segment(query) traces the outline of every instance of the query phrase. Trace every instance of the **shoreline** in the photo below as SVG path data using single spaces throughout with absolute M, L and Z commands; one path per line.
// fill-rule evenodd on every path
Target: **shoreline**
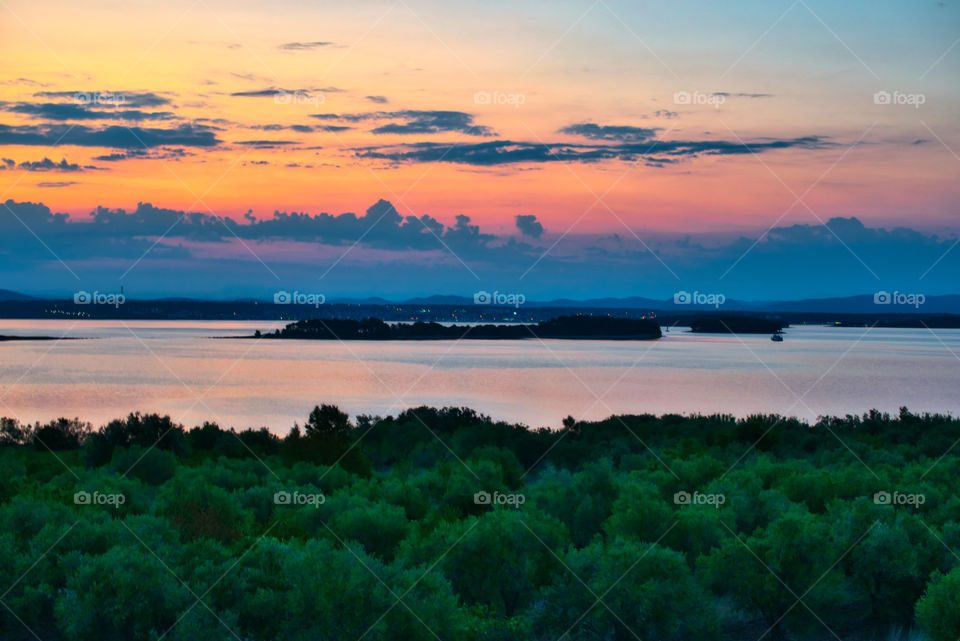
M 72 340 L 86 340 L 93 337 L 71 337 L 63 336 L 59 337 L 53 336 L 20 336 L 0 335 L 0 342 L 29 341 L 49 341 Z
M 813 430 L 824 424 L 852 421 L 899 421 L 906 417 L 921 421 L 943 421 L 950 422 L 960 420 L 960 414 L 955 415 L 949 411 L 917 411 L 901 405 L 898 411 L 887 411 L 871 407 L 858 413 L 818 415 L 814 421 L 795 414 L 771 413 L 752 413 L 744 415 L 720 412 L 613 413 L 593 419 L 568 417 L 555 426 L 549 425 L 532 426 L 520 421 L 500 419 L 470 407 L 449 405 L 443 406 L 421 405 L 401 408 L 394 414 L 382 415 L 357 414 L 356 418 L 375 422 L 391 422 L 405 415 L 423 412 L 442 414 L 460 412 L 474 416 L 493 424 L 537 432 L 543 430 L 552 433 L 558 433 L 570 428 L 568 424 L 572 418 L 578 426 L 597 426 L 611 422 L 634 421 L 638 420 L 682 424 L 693 422 L 739 425 L 759 421 L 772 421 L 774 425 L 791 425 Z M 93 434 L 113 423 L 122 423 L 134 417 L 164 421 L 177 428 L 185 430 L 200 429 L 201 425 L 192 425 L 188 422 L 174 422 L 170 413 L 132 409 L 97 424 L 77 416 L 63 416 L 45 421 L 21 421 L 18 417 L 6 415 L 0 410 L 0 419 L 30 430 L 37 425 L 43 427 L 58 424 L 68 424 L 83 427 L 85 434 Z M 222 429 L 241 434 L 265 429 L 276 438 L 282 438 L 287 434 L 261 426 L 220 425 L 215 421 L 204 420 L 203 424 L 218 425 Z M 290 431 L 301 422 L 294 420 Z M 0 447 L 6 444 L 0 438 Z

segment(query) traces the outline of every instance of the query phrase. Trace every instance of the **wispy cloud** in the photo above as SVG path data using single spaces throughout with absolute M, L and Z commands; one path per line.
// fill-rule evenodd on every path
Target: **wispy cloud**
M 56 162 L 48 158 L 44 157 L 41 161 L 24 161 L 15 167 L 25 171 L 38 172 L 78 172 L 86 170 L 98 169 L 97 167 L 88 165 L 82 166 L 76 163 L 70 163 L 62 158 L 60 162 Z M 14 168 L 13 160 L 8 159 L 4 159 L 4 164 L 0 166 L 0 171 L 6 167 Z
M 40 188 L 60 188 L 75 185 L 80 183 L 73 181 L 45 181 L 36 183 L 36 186 Z
M 654 137 L 662 129 L 630 126 L 600 125 L 595 123 L 580 123 L 567 126 L 559 130 L 559 133 L 581 136 L 593 140 L 602 140 L 631 142 L 647 140 Z
M 456 132 L 474 136 L 491 136 L 495 133 L 490 127 L 474 124 L 474 115 L 465 112 L 444 110 L 399 110 L 397 111 L 380 111 L 334 114 L 310 114 L 314 118 L 350 122 L 377 121 L 394 120 L 392 122 L 374 127 L 371 131 L 375 134 L 393 134 L 397 135 L 430 134 L 448 132 Z
M 265 89 L 241 91 L 231 93 L 230 96 L 237 97 L 275 97 L 290 94 L 339 93 L 345 90 L 335 87 L 313 88 L 289 89 L 271 87 Z
M 334 42 L 322 41 L 315 41 L 311 42 L 291 42 L 278 45 L 279 49 L 290 51 L 308 51 L 323 47 L 333 46 Z
M 158 107 L 171 104 L 170 98 L 153 92 L 133 91 L 73 90 L 75 91 L 45 91 L 33 93 L 34 97 L 69 99 L 76 102 L 107 108 L 119 106 L 141 108 Z
M 168 111 L 144 111 L 136 109 L 122 109 L 108 110 L 91 108 L 80 104 L 62 103 L 36 103 L 19 102 L 5 104 L 2 108 L 9 112 L 32 116 L 40 119 L 62 121 L 93 120 L 130 120 L 134 121 L 155 120 L 170 120 L 175 118 L 175 114 Z
M 261 139 L 257 140 L 235 141 L 233 144 L 249 146 L 257 148 L 271 148 L 292 145 L 298 144 L 297 141 L 285 140 L 280 140 Z

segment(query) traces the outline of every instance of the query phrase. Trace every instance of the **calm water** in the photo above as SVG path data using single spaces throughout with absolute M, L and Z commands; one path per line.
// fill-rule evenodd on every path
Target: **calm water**
M 960 412 L 960 330 L 889 330 L 853 328 L 796 327 L 788 329 L 784 343 L 774 343 L 766 336 L 693 335 L 674 330 L 655 342 L 567 341 L 443 341 L 414 343 L 222 340 L 214 336 L 239 336 L 275 326 L 264 322 L 84 321 L 0 320 L 0 334 L 86 337 L 96 340 L 0 343 L 0 414 L 31 421 L 77 416 L 98 425 L 134 410 L 167 413 L 187 426 L 210 420 L 235 427 L 266 426 L 283 433 L 319 402 L 334 402 L 350 413 L 395 414 L 403 408 L 422 404 L 469 406 L 501 419 L 557 427 L 564 416 L 599 418 L 615 413 L 787 413 L 808 419 L 823 414 L 859 413 L 871 408 L 895 411 L 903 404 L 917 411 Z

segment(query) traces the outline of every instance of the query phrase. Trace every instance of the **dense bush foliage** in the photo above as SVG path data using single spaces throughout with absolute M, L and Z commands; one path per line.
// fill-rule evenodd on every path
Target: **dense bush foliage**
M 334 406 L 324 405 L 282 439 L 264 430 L 230 431 L 210 423 L 187 430 L 164 417 L 134 414 L 95 430 L 76 419 L 31 426 L 0 418 L 0 639 L 240 639 L 244 640 L 471 639 L 683 640 L 688 639 L 926 639 L 955 641 L 960 635 L 960 501 L 954 489 L 960 473 L 960 421 L 945 416 L 877 413 L 805 423 L 776 417 L 622 416 L 591 424 L 568 418 L 558 432 L 494 422 L 468 409 L 418 408 L 384 419 L 362 416 L 353 421 Z

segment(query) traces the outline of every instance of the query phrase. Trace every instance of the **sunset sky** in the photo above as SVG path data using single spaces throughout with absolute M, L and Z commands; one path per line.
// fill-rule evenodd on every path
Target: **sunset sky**
M 739 297 L 762 298 L 867 293 L 894 281 L 946 294 L 955 280 L 960 162 L 960 6 L 955 2 L 631 2 L 611 0 L 464 3 L 421 0 L 263 3 L 210 0 L 132 3 L 1 0 L 0 10 L 0 189 L 0 231 L 24 240 L 0 253 L 7 289 L 50 294 L 126 284 L 147 295 L 264 295 L 281 285 L 311 287 L 341 295 L 466 294 L 480 286 L 526 288 L 535 296 L 665 295 L 682 285 L 724 287 Z M 823 254 L 810 238 L 831 244 L 817 269 L 795 261 Z M 824 266 L 844 274 L 829 283 L 811 281 Z M 200 272 L 189 284 L 164 280 L 163 274 Z M 907 261 L 890 268 L 891 247 Z M 770 291 L 768 279 L 784 282 L 785 291 Z M 382 198 L 397 209 L 373 208 Z

